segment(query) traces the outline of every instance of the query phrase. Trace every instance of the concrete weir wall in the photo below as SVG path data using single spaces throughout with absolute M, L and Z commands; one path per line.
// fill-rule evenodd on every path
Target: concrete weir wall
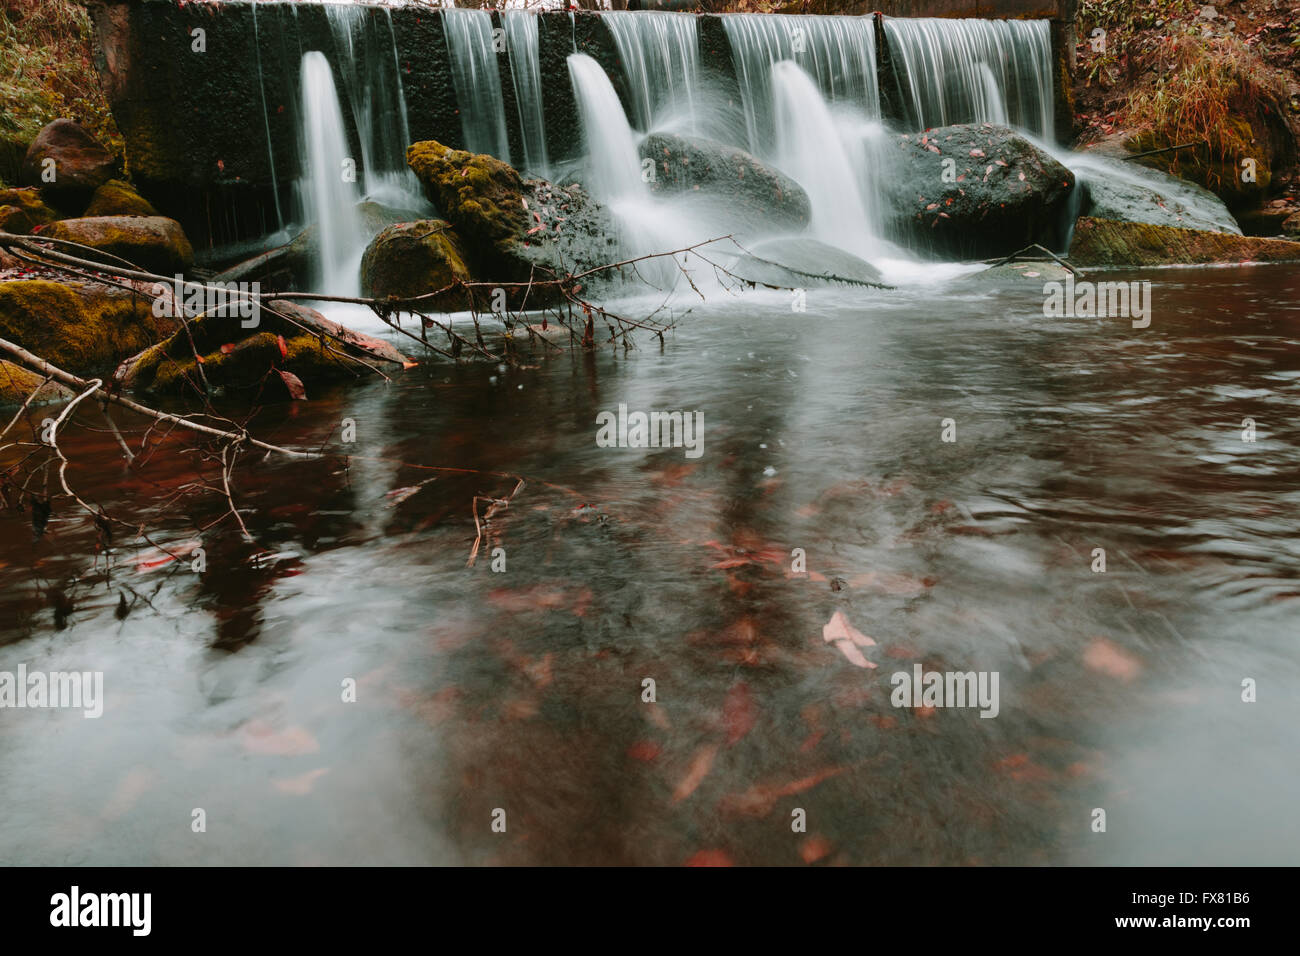
M 299 67 L 303 51 L 323 50 L 337 66 L 330 23 L 322 4 L 229 2 L 180 4 L 173 0 L 84 0 L 95 26 L 96 62 L 114 115 L 126 142 L 128 169 L 157 207 L 181 221 L 199 249 L 271 233 L 292 208 L 292 182 L 299 170 Z M 421 6 L 365 7 L 384 42 L 359 49 L 357 56 L 395 56 L 400 67 L 411 140 L 435 139 L 459 148 L 463 140 L 440 11 Z M 581 139 L 565 59 L 574 50 L 592 55 L 604 67 L 627 105 L 626 87 L 613 40 L 597 12 L 540 13 L 539 50 L 548 151 L 553 159 L 573 156 Z M 1052 20 L 1058 138 L 1067 134 L 1072 118 L 1067 65 L 1073 45 L 1074 0 L 871 0 L 868 10 L 901 17 L 1035 18 Z M 718 83 L 735 85 L 730 48 L 720 14 L 701 14 L 699 29 L 703 63 Z M 519 152 L 520 135 L 507 54 L 499 53 L 511 149 Z M 889 101 L 888 51 L 881 50 L 882 90 Z M 335 76 L 347 118 L 347 83 Z M 203 30 L 202 52 L 195 49 L 195 29 Z

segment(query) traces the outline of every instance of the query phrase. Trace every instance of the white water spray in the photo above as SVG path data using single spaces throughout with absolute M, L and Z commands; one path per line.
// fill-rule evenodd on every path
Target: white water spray
M 840 247 L 864 259 L 869 259 L 880 251 L 877 236 L 863 196 L 861 183 L 832 115 L 811 77 L 791 60 L 774 64 L 771 77 L 777 165 L 801 184 L 808 195 L 812 211 L 811 233 L 818 239 Z
M 364 237 L 363 227 L 356 209 L 360 197 L 356 182 L 354 159 L 350 155 L 342 113 L 329 63 L 322 52 L 310 51 L 302 57 L 301 82 L 304 125 L 302 140 L 304 178 L 302 193 L 308 221 L 316 225 L 320 253 L 315 287 L 328 294 L 341 295 L 354 294 L 359 284 L 360 243 Z

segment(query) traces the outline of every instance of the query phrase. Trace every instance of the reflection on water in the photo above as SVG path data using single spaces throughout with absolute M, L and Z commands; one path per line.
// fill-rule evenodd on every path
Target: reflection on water
M 353 455 L 312 462 L 241 462 L 234 488 L 245 523 L 274 559 L 255 563 L 230 518 L 204 535 L 207 571 L 149 560 L 149 550 L 117 540 L 109 575 L 93 570 L 95 529 L 65 508 L 35 544 L 26 515 L 0 522 L 0 670 L 103 670 L 107 702 L 99 721 L 58 710 L 0 710 L 0 861 L 23 863 L 1124 863 L 1278 863 L 1295 861 L 1297 670 L 1294 650 L 1300 544 L 1296 522 L 1300 380 L 1300 271 L 1262 267 L 1153 273 L 1153 326 L 1133 331 L 1125 320 L 1043 319 L 1040 291 L 810 292 L 807 314 L 792 314 L 784 293 L 694 309 L 663 348 L 539 359 L 520 371 L 432 364 L 401 379 L 260 412 L 253 428 L 269 440 L 312 446 L 350 417 L 357 423 Z M 217 495 L 171 503 L 194 468 L 161 452 L 133 476 L 89 414 L 66 437 L 83 494 L 146 522 L 155 541 L 189 541 L 226 508 Z M 596 448 L 595 415 L 618 408 L 703 411 L 706 452 Z M 1000 673 L 1000 714 L 892 707 L 890 674 L 923 668 Z M 527 485 L 495 519 L 472 570 L 473 497 L 509 495 L 519 475 Z M 875 641 L 858 667 L 822 635 L 835 612 Z M 1258 703 L 1241 703 L 1242 679 L 1258 680 Z M 1091 833 L 1092 809 L 1106 809 L 1107 833 Z M 808 574 L 791 573 L 793 549 L 806 551 Z M 1242 419 L 1257 421 L 1258 441 L 1241 441 Z M 954 419 L 957 442 L 939 440 L 944 418 Z M 794 809 L 806 810 L 807 832 L 791 832 Z M 206 811 L 207 833 L 191 831 L 194 809 Z M 1092 572 L 1095 548 L 1106 549 L 1106 573 Z M 657 703 L 642 702 L 644 679 L 653 678 Z M 495 809 L 505 809 L 506 833 L 491 830 Z

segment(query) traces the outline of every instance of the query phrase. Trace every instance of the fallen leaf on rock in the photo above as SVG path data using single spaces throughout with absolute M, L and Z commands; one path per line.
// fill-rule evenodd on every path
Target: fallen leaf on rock
M 293 373 L 282 369 L 277 369 L 278 373 L 292 399 L 296 401 L 306 400 L 307 398 L 305 387 L 300 378 Z

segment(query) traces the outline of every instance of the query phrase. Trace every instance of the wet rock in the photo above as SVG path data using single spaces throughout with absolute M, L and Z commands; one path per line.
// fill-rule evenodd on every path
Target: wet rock
M 159 215 L 153 206 L 139 194 L 131 184 L 123 180 L 113 179 L 100 186 L 95 192 L 83 215 L 85 217 L 128 216 L 146 216 L 153 217 Z
M 441 290 L 457 282 L 472 281 L 459 239 L 448 223 L 440 220 L 422 220 L 391 225 L 381 231 L 366 249 L 361 262 L 362 295 L 382 298 L 412 298 Z M 466 291 L 458 287 L 420 307 L 422 311 L 460 311 L 470 307 Z
M 149 283 L 139 283 L 133 292 L 100 283 L 29 279 L 0 282 L 0 335 L 74 374 L 83 375 L 99 372 L 125 357 L 170 335 L 176 329 L 172 320 L 153 315 L 154 297 Z
M 431 218 L 426 211 L 396 208 L 370 199 L 357 204 L 356 208 L 363 227 L 369 236 L 373 237 L 389 226 L 404 222 L 409 222 Z
M 1295 212 L 1288 216 L 1281 225 L 1281 231 L 1283 235 L 1290 237 L 1300 237 L 1300 212 Z
M 22 164 L 21 179 L 24 185 L 38 186 L 57 205 L 68 210 L 81 209 L 97 189 L 117 173 L 118 165 L 116 158 L 79 125 L 71 120 L 58 119 L 43 128 L 29 147 Z
M 106 216 L 63 220 L 43 228 L 40 236 L 73 241 L 127 260 L 154 274 L 171 275 L 187 270 L 193 262 L 193 250 L 179 223 L 166 217 Z
M 114 377 L 124 388 L 176 395 L 237 394 L 250 400 L 265 401 L 312 397 L 318 388 L 344 382 L 369 381 L 375 368 L 389 374 L 413 363 L 389 343 L 347 329 L 311 309 L 288 300 L 271 300 L 257 314 L 255 326 L 245 327 L 251 320 L 247 316 L 213 313 L 189 321 L 187 326 L 163 342 L 129 358 L 120 365 Z
M 8 360 L 0 359 L 0 405 L 21 405 L 31 394 L 36 393 L 34 403 L 38 404 L 61 400 L 72 397 L 72 391 L 53 381 L 45 382 L 45 376 Z
M 451 149 L 428 140 L 408 148 L 408 163 L 422 184 L 426 195 L 460 238 L 471 273 L 482 282 L 520 283 L 557 278 L 617 260 L 616 228 L 607 210 L 576 184 L 561 186 L 539 179 L 522 180 L 514 167 L 489 156 Z M 507 288 L 510 307 L 517 307 L 526 295 L 529 304 L 541 305 L 560 297 L 554 287 L 523 289 L 517 285 Z
M 895 174 L 886 177 L 886 208 L 894 228 L 909 244 L 944 256 L 981 259 L 1011 254 L 1034 243 L 1050 247 L 1062 245 L 1075 176 L 1055 159 L 1009 128 L 988 123 L 941 127 L 921 133 L 901 135 L 885 160 Z
M 666 133 L 652 133 L 642 141 L 639 155 L 654 162 L 655 178 L 649 183 L 653 192 L 671 194 L 696 194 L 704 198 L 721 202 L 724 212 L 728 207 L 739 212 L 756 212 L 764 223 L 776 228 L 803 229 L 810 223 L 811 209 L 807 195 L 797 182 L 743 150 L 705 139 Z M 758 222 L 745 222 L 745 226 L 757 226 Z
M 54 221 L 58 216 L 57 212 L 43 202 L 37 189 L 33 187 L 0 189 L 0 230 L 16 234 L 26 234 L 39 227 Z
M 800 288 L 812 285 L 841 284 L 862 285 L 883 285 L 880 272 L 869 263 L 843 250 L 807 237 L 797 236 L 772 239 L 750 245 L 747 253 L 728 268 L 737 276 L 747 281 L 784 288 Z
M 1240 235 L 1242 230 L 1225 204 L 1214 194 L 1203 187 L 1160 171 L 1100 157 L 1083 157 L 1076 169 L 1082 193 L 1081 215 L 1102 219 L 1223 232 Z
M 1069 255 L 1071 263 L 1083 267 L 1114 266 L 1148 266 L 1186 264 L 1237 263 L 1251 261 L 1300 261 L 1300 243 L 1287 240 L 1253 237 L 1140 223 L 1123 222 L 1082 217 L 1076 224 Z

